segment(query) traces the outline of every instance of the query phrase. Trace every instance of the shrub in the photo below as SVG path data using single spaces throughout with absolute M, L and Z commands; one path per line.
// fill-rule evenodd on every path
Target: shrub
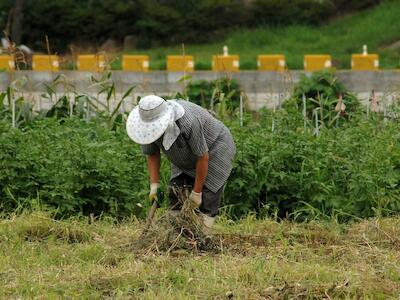
M 145 163 L 138 147 L 132 143 L 122 131 L 112 132 L 101 124 L 95 122 L 89 123 L 76 119 L 64 119 L 60 121 L 52 118 L 33 122 L 31 126 L 22 130 L 10 128 L 1 122 L 0 131 L 0 192 L 1 206 L 3 210 L 11 210 L 27 204 L 33 199 L 37 199 L 45 205 L 57 208 L 60 215 L 68 215 L 74 213 L 93 214 L 110 213 L 117 216 L 134 214 L 140 216 L 142 212 L 143 201 L 146 197 L 147 188 Z
M 49 37 L 53 51 L 66 51 L 71 43 L 86 47 L 91 46 L 97 47 L 110 38 L 122 43 L 125 36 L 132 35 L 136 38 L 138 47 L 145 48 L 152 47 L 162 44 L 176 44 L 192 42 L 196 43 L 220 40 L 232 29 L 245 26 L 257 26 L 262 24 L 279 25 L 298 23 L 314 24 L 323 22 L 330 17 L 375 5 L 382 1 L 378 0 L 354 0 L 350 1 L 340 0 L 257 0 L 252 2 L 235 0 L 132 0 L 108 0 L 100 1 L 60 0 L 56 1 L 38 0 L 25 0 L 23 7 L 22 39 L 24 43 L 36 50 L 46 51 L 45 34 Z M 0 4 L 0 28 L 6 28 L 14 0 L 3 0 Z
M 274 214 L 284 217 L 288 214 L 295 218 L 306 218 L 318 216 L 337 216 L 341 221 L 353 217 L 369 217 L 379 215 L 387 215 L 400 212 L 400 197 L 398 183 L 400 179 L 399 124 L 392 122 L 386 123 L 379 118 L 370 119 L 356 118 L 350 123 L 339 128 L 323 129 L 318 137 L 302 129 L 302 114 L 283 110 L 276 113 L 270 112 L 262 113 L 258 122 L 247 119 L 245 126 L 240 128 L 236 119 L 228 124 L 234 136 L 238 150 L 230 179 L 227 184 L 223 203 L 232 218 L 256 211 L 259 216 Z M 8 211 L 30 205 L 32 200 L 41 202 L 45 206 L 56 207 L 60 216 L 75 214 L 110 214 L 119 217 L 129 215 L 144 216 L 147 207 L 148 179 L 145 160 L 138 146 L 128 139 L 123 129 L 119 128 L 114 132 L 95 121 L 89 123 L 73 118 L 60 121 L 52 119 L 37 120 L 25 129 L 14 129 L 0 121 L 0 188 L 1 210 Z M 169 172 L 167 161 L 163 159 L 162 173 L 163 183 L 168 182 Z M 273 132 L 270 128 L 273 120 L 275 125 Z
M 337 82 L 332 73 L 318 73 L 309 78 L 305 77 L 296 88 L 294 97 L 278 112 L 266 111 L 259 113 L 256 120 L 249 116 L 245 117 L 245 127 L 240 127 L 237 118 L 224 119 L 236 140 L 237 152 L 231 177 L 226 186 L 223 204 L 231 217 L 239 217 L 254 211 L 260 216 L 274 214 L 304 219 L 317 216 L 334 216 L 341 220 L 357 217 L 368 217 L 400 213 L 400 146 L 400 127 L 397 121 L 398 106 L 393 104 L 385 116 L 371 112 L 368 118 L 360 111 L 358 101 Z M 146 164 L 139 146 L 130 141 L 125 132 L 123 115 L 111 120 L 108 112 L 94 114 L 90 121 L 84 118 L 85 113 L 77 113 L 70 118 L 67 113 L 69 104 L 62 101 L 47 112 L 47 118 L 41 117 L 32 118 L 32 111 L 24 109 L 24 99 L 18 99 L 18 128 L 11 128 L 9 107 L 5 105 L 6 94 L 2 94 L 0 104 L 0 210 L 9 211 L 29 206 L 32 201 L 58 209 L 59 217 L 74 214 L 109 214 L 120 217 L 128 215 L 144 216 L 147 207 L 148 179 Z M 238 86 L 233 82 L 222 79 L 215 82 L 192 82 L 188 88 L 189 97 L 196 102 L 210 107 L 208 100 L 218 93 L 227 93 L 231 101 L 218 103 L 232 105 L 231 112 L 238 106 Z M 335 100 L 338 92 L 343 93 L 351 119 L 345 116 L 340 126 L 321 126 L 319 136 L 304 127 L 304 122 L 310 125 L 310 112 L 322 107 L 327 116 L 334 114 Z M 330 101 L 308 101 L 309 114 L 302 115 L 300 99 L 304 92 L 309 100 L 323 96 Z M 164 184 L 168 181 L 169 173 L 168 163 L 163 158 L 162 180 Z M 112 91 L 112 86 L 105 90 Z
M 339 120 L 347 120 L 353 114 L 360 110 L 360 103 L 356 96 L 349 92 L 339 80 L 332 71 L 325 70 L 318 72 L 312 73 L 311 76 L 302 75 L 300 82 L 295 87 L 293 95 L 289 101 L 284 106 L 289 109 L 295 107 L 298 111 L 303 111 L 304 107 L 304 99 L 305 101 L 307 118 L 313 120 L 314 120 L 314 114 L 318 112 L 318 118 L 320 123 L 325 126 L 332 126 L 338 123 Z M 336 112 L 335 108 L 338 103 L 340 95 L 346 107 L 345 111 Z M 302 98 L 304 94 L 305 99 Z
M 212 81 L 198 80 L 192 81 L 187 85 L 184 97 L 189 99 L 193 102 L 206 108 L 210 108 L 214 109 L 221 105 L 224 100 L 226 107 L 227 111 L 232 112 L 239 107 L 240 101 L 240 96 L 241 90 L 237 81 L 227 78 L 221 78 Z
M 238 150 L 232 175 L 226 187 L 224 204 L 229 206 L 230 216 L 240 216 L 249 212 L 255 211 L 262 215 L 276 213 L 282 217 L 292 213 L 292 217 L 305 218 L 316 216 L 337 216 L 341 221 L 353 217 L 369 217 L 379 215 L 386 215 L 400 212 L 400 196 L 398 183 L 400 179 L 399 125 L 395 123 L 386 124 L 378 118 L 373 120 L 357 119 L 342 128 L 323 129 L 318 137 L 302 130 L 302 118 L 300 113 L 296 116 L 282 111 L 276 114 L 263 114 L 264 123 L 251 123 L 240 129 L 236 125 L 233 129 Z M 272 118 L 275 118 L 275 132 L 271 131 Z

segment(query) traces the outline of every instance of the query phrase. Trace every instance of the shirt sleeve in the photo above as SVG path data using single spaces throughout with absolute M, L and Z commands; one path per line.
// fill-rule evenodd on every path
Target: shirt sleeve
M 151 144 L 143 145 L 141 146 L 142 150 L 142 153 L 146 155 L 153 155 L 159 153 L 160 151 L 159 147 L 155 144 L 153 143 Z
M 209 149 L 207 145 L 202 124 L 200 120 L 198 118 L 194 118 L 194 119 L 189 130 L 188 129 L 188 134 L 187 141 L 193 153 L 197 156 L 202 156 L 208 153 Z

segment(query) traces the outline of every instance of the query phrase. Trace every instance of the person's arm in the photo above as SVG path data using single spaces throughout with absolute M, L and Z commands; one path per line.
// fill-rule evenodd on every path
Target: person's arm
M 186 134 L 188 142 L 193 154 L 197 156 L 196 169 L 195 181 L 192 192 L 189 197 L 190 201 L 195 204 L 195 207 L 200 207 L 202 200 L 202 195 L 203 187 L 205 183 L 208 173 L 209 155 L 209 150 L 207 145 L 201 120 L 195 117 L 190 128 Z
M 160 182 L 160 168 L 161 156 L 159 151 L 158 153 L 152 154 L 147 156 L 147 163 L 149 172 L 150 180 L 150 187 L 149 200 L 152 201 L 157 201 L 157 192 L 160 185 L 159 180 Z
M 201 193 L 208 173 L 208 165 L 209 157 L 208 153 L 207 153 L 203 155 L 199 157 L 198 157 L 196 165 L 196 174 L 195 181 L 193 189 L 193 191 L 197 193 Z
M 156 183 L 159 184 L 160 178 L 160 170 L 161 156 L 159 151 L 158 153 L 150 155 L 147 156 L 147 162 L 149 173 L 150 179 L 150 183 L 152 184 Z

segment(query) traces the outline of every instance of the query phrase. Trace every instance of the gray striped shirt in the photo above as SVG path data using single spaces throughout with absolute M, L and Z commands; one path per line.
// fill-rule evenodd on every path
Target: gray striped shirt
M 193 103 L 183 100 L 176 100 L 185 108 L 185 113 L 183 117 L 176 121 L 176 123 L 180 129 L 180 134 L 169 150 L 165 150 L 162 144 L 162 137 L 153 143 L 148 145 L 142 145 L 142 150 L 145 155 L 152 155 L 158 153 L 161 149 L 171 163 L 171 178 L 174 178 L 183 173 L 195 178 L 197 158 L 207 153 L 209 154 L 209 163 L 208 174 L 204 185 L 213 192 L 217 192 L 226 182 L 232 169 L 232 163 L 236 150 L 231 134 L 227 127 L 220 121 L 215 118 L 205 109 Z

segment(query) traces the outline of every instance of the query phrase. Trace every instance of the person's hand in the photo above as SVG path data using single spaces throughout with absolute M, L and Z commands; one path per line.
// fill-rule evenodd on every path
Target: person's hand
M 149 199 L 151 202 L 156 201 L 158 200 L 158 196 L 157 195 L 158 189 L 160 185 L 159 183 L 152 183 L 151 182 L 150 187 Z
M 202 193 L 199 193 L 192 191 L 190 195 L 189 196 L 189 200 L 194 207 L 195 208 L 201 207 L 200 206 L 202 202 Z

